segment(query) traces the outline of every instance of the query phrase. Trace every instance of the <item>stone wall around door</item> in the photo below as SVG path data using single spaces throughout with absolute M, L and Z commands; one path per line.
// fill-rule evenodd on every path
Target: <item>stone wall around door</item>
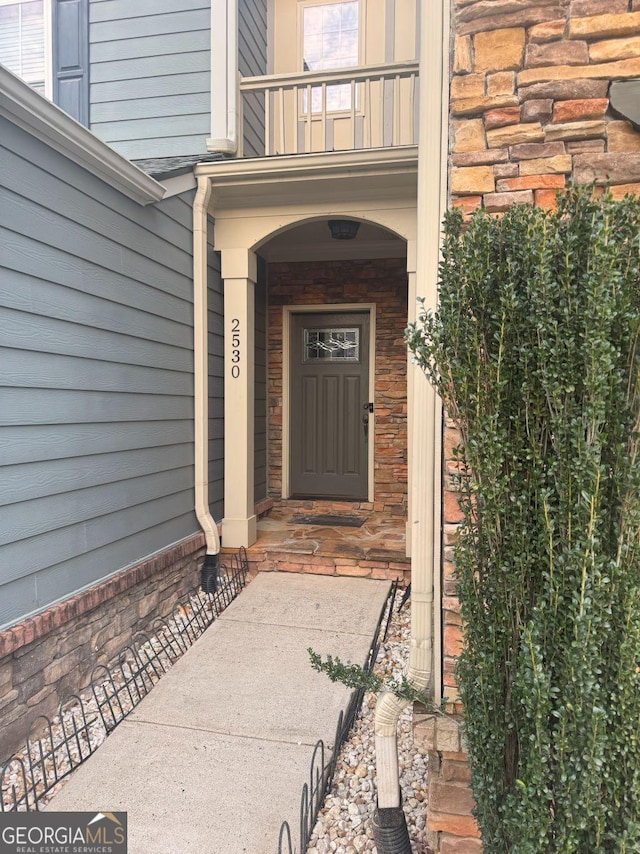
M 407 354 L 403 336 L 407 322 L 407 283 L 406 260 L 401 258 L 372 260 L 270 263 L 268 273 L 268 489 L 270 497 L 280 498 L 282 494 L 283 365 L 282 360 L 284 306 L 322 305 L 335 306 L 347 304 L 374 303 L 376 307 L 375 327 L 375 403 L 374 502 L 370 509 L 400 516 L 406 515 L 407 499 Z

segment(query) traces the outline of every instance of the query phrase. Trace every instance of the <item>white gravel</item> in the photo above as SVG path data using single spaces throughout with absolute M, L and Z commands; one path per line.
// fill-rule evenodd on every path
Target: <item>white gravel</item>
M 377 695 L 367 693 L 351 734 L 340 752 L 332 786 L 320 812 L 307 849 L 307 854 L 358 854 L 362 852 L 377 852 L 369 822 L 375 808 L 375 783 L 374 712 Z M 427 755 L 413 745 L 411 726 L 412 708 L 410 703 L 401 716 L 398 729 L 398 746 L 403 804 L 414 854 L 427 853 L 426 835 Z M 407 661 L 410 630 L 410 608 L 407 604 L 398 615 L 396 602 L 387 640 L 381 645 L 375 669 L 379 675 L 400 678 Z

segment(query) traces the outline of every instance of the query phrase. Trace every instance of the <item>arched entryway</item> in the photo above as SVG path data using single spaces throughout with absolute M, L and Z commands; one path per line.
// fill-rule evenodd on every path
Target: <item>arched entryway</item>
M 235 548 L 255 543 L 262 500 L 350 500 L 364 512 L 387 511 L 403 523 L 407 515 L 408 409 L 410 405 L 403 332 L 415 309 L 416 217 L 415 151 L 406 150 L 391 163 L 377 151 L 364 168 L 342 154 L 330 157 L 338 162 L 325 171 L 325 157 L 311 170 L 305 159 L 302 174 L 295 163 L 268 162 L 273 172 L 249 172 L 244 164 L 203 165 L 210 180 L 214 246 L 220 256 L 224 295 L 225 372 L 224 377 L 224 492 L 223 545 Z M 329 469 L 320 467 L 306 483 L 300 463 L 312 444 L 295 445 L 304 414 L 290 405 L 315 383 L 333 384 L 334 398 L 318 395 L 306 413 L 306 436 L 319 440 L 314 447 L 325 458 L 359 460 L 355 486 L 323 477 Z M 358 356 L 364 370 L 356 377 L 343 367 L 344 377 L 326 376 L 325 365 L 307 383 L 293 363 L 293 352 L 300 354 L 305 335 L 309 347 L 302 371 L 313 370 L 312 362 L 337 363 L 338 359 L 313 359 L 320 345 L 359 337 Z M 333 238 L 327 222 L 338 219 L 359 223 L 358 235 L 351 241 Z M 354 430 L 348 435 L 335 436 L 348 423 Z M 358 386 L 345 407 L 345 387 L 351 392 Z M 341 408 L 329 424 L 326 416 Z M 283 179 L 275 191 L 276 174 Z
M 407 322 L 408 290 L 406 240 L 372 222 L 355 221 L 359 227 L 353 240 L 334 239 L 326 218 L 296 224 L 263 242 L 257 250 L 266 262 L 267 373 L 268 491 L 270 498 L 328 502 L 349 501 L 355 509 L 384 511 L 399 517 L 407 515 L 407 367 L 403 333 Z

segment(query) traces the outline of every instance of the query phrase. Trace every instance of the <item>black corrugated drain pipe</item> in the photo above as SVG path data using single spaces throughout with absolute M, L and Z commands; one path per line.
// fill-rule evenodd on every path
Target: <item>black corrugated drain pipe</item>
M 411 854 L 411 847 L 406 820 L 402 807 L 393 807 L 391 808 L 376 808 L 371 823 L 372 831 L 378 854 Z
M 204 560 L 201 571 L 201 590 L 205 593 L 215 593 L 217 586 L 218 576 L 219 554 L 206 554 Z

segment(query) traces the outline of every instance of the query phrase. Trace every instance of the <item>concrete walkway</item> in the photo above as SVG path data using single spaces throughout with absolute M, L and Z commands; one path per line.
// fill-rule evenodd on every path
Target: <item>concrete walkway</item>
M 48 810 L 128 811 L 129 854 L 276 854 L 281 821 L 289 820 L 296 845 L 302 784 L 308 780 L 313 747 L 319 738 L 332 747 L 339 712 L 346 707 L 350 692 L 311 670 L 306 647 L 363 664 L 390 585 L 386 581 L 266 572 L 257 577 L 176 664 L 51 801 Z

